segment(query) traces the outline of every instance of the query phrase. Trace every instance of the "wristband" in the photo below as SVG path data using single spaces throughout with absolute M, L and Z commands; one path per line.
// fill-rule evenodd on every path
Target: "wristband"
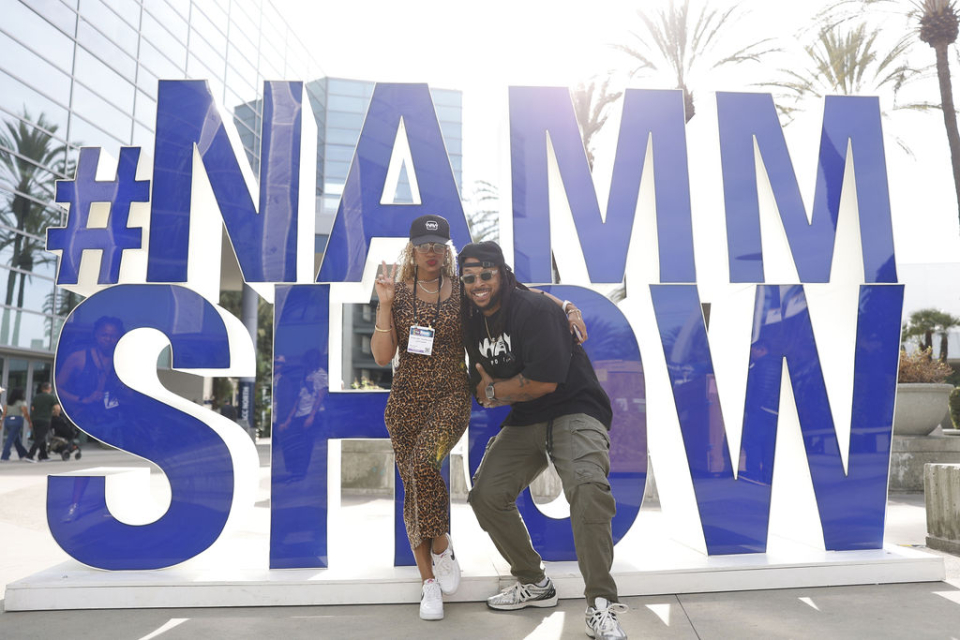
M 567 307 L 572 304 L 569 300 L 564 300 L 562 304 L 562 310 L 566 315 L 567 311 Z

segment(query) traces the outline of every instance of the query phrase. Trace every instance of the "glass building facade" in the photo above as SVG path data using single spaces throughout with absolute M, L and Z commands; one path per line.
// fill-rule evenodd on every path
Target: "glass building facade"
M 50 380 L 53 351 L 62 319 L 78 301 L 76 296 L 54 286 L 57 257 L 45 251 L 45 228 L 63 223 L 64 211 L 54 203 L 55 180 L 72 177 L 80 146 L 99 146 L 115 157 L 123 145 L 139 146 L 152 155 L 158 79 L 206 78 L 216 99 L 229 108 L 253 104 L 250 118 L 235 118 L 255 158 L 259 150 L 259 101 L 264 80 L 322 78 L 323 72 L 269 0 L 0 0 L 0 165 L 0 357 L 3 387 L 24 387 L 30 394 L 40 382 Z
M 72 178 L 80 146 L 95 146 L 116 157 L 121 146 L 138 146 L 153 155 L 158 79 L 205 78 L 215 98 L 231 112 L 255 175 L 259 176 L 259 159 L 262 87 L 265 79 L 304 80 L 318 126 L 316 252 L 322 252 L 329 235 L 375 82 L 327 77 L 269 0 L 0 0 L 0 172 L 0 384 L 7 388 L 24 387 L 29 394 L 51 377 L 53 354 L 62 320 L 81 298 L 55 286 L 56 256 L 45 251 L 45 228 L 64 224 L 65 211 L 54 202 L 55 181 Z M 360 304 L 345 309 L 343 369 L 344 388 L 365 378 L 389 387 L 390 368 L 377 367 L 368 349 L 373 326 Z M 462 93 L 454 90 L 432 89 L 431 93 L 457 185 L 462 188 Z M 398 182 L 395 203 L 412 202 L 411 186 L 404 172 Z

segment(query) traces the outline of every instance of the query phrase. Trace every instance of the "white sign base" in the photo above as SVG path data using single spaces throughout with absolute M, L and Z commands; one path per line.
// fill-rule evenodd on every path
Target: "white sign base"
M 259 507 L 247 527 L 241 525 L 206 553 L 169 570 L 100 572 L 70 560 L 6 586 L 5 611 L 94 609 L 276 606 L 419 603 L 420 581 L 415 567 L 392 567 L 392 545 L 382 537 L 392 531 L 393 501 L 383 498 L 349 498 L 331 521 L 328 555 L 334 560 L 329 569 L 268 570 L 268 541 L 263 532 L 268 510 Z M 644 507 L 629 534 L 617 545 L 614 572 L 621 596 L 937 581 L 945 579 L 943 558 L 909 548 L 890 545 L 881 550 L 829 552 L 772 537 L 766 554 L 709 557 L 669 539 L 659 509 Z M 468 505 L 459 502 L 452 506 L 453 538 L 464 576 L 457 594 L 444 598 L 449 602 L 481 601 L 513 581 L 508 568 L 476 521 Z M 546 572 L 553 580 L 561 598 L 582 598 L 583 582 L 575 562 L 546 563 Z

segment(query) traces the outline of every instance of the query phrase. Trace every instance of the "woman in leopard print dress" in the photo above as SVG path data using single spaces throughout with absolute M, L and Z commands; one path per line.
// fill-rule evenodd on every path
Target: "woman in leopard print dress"
M 401 256 L 399 275 L 395 264 L 389 272 L 385 262 L 375 284 L 380 303 L 377 311 L 376 328 L 371 345 L 374 357 L 379 364 L 387 364 L 399 351 L 399 357 L 385 414 L 385 421 L 404 488 L 404 519 L 409 540 L 423 583 L 420 616 L 425 619 L 443 618 L 441 593 L 453 593 L 458 586 L 460 574 L 449 536 L 448 491 L 440 472 L 442 462 L 462 436 L 469 422 L 471 398 L 461 339 L 459 309 L 459 283 L 455 270 L 456 259 L 449 241 L 449 225 L 441 216 L 422 216 L 412 223 L 410 240 Z M 411 343 L 410 328 L 420 326 L 435 330 L 429 355 L 416 337 Z

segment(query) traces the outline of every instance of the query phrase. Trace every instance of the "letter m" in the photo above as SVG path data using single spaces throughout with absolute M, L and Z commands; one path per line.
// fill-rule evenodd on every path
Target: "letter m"
M 511 87 L 509 92 L 515 250 L 515 267 L 518 280 L 525 282 L 552 282 L 551 263 L 548 148 L 552 146 L 563 187 L 577 231 L 591 282 L 620 283 L 623 279 L 648 144 L 653 147 L 657 226 L 661 282 L 695 282 L 682 94 L 678 91 L 626 90 L 622 118 L 606 215 L 602 216 L 570 95 L 566 88 Z
M 763 254 L 761 249 L 759 196 L 757 182 L 757 158 L 761 160 L 770 184 L 800 280 L 805 283 L 829 282 L 841 202 L 841 192 L 847 167 L 857 167 L 854 172 L 865 283 L 896 283 L 896 274 L 889 197 L 878 100 L 874 97 L 828 96 L 825 103 L 812 217 L 808 218 L 773 101 L 769 94 L 717 93 L 717 101 L 731 282 L 765 283 Z

